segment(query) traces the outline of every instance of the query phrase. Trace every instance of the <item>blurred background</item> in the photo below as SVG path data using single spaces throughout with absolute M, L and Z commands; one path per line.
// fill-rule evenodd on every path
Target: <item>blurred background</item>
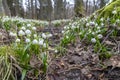
M 73 18 L 75 16 L 81 17 L 90 15 L 91 14 L 95 11 L 101 8 L 110 2 L 112 0 L 0 0 L 0 16 L 16 16 L 25 18 L 30 19 L 48 20 L 50 21 L 50 20 L 67 19 Z

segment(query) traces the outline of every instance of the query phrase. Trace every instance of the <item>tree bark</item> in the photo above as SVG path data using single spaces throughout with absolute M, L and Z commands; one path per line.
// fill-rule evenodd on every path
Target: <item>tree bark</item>
M 3 7 L 4 9 L 5 15 L 10 16 L 11 16 L 11 13 L 9 7 L 7 3 L 7 0 L 2 0 Z

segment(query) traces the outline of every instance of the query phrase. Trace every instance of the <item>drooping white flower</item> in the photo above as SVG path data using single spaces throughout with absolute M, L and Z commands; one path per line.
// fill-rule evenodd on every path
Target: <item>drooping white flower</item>
M 92 35 L 95 35 L 95 32 L 92 32 Z
M 20 40 L 18 37 L 15 42 L 18 42 L 16 43 L 20 42 Z
M 9 35 L 13 37 L 17 36 L 17 34 L 12 32 L 10 32 Z
M 27 27 L 31 27 L 31 24 L 27 24 Z
M 34 44 L 38 44 L 38 40 L 36 39 L 35 39 L 31 42 Z
M 104 18 L 102 18 L 99 20 L 103 22 L 104 20 Z
M 95 26 L 95 22 L 90 22 L 90 26 Z
M 102 34 L 98 34 L 98 36 L 96 36 L 100 39 L 104 37 L 103 36 Z
M 42 33 L 42 36 L 45 40 L 47 37 L 45 33 Z
M 43 43 L 43 47 L 46 48 L 47 46 L 47 44 L 45 43 Z
M 61 32 L 64 33 L 64 31 Z
M 36 31 L 36 27 L 32 27 L 32 30 Z
M 31 35 L 31 31 L 28 29 L 24 32 L 28 35 Z
M 44 43 L 44 39 L 39 39 L 39 45 L 43 45 Z
M 89 26 L 91 25 L 88 23 L 86 23 L 87 28 Z
M 96 43 L 96 39 L 94 38 L 92 38 L 91 41 L 92 43 Z
M 47 34 L 47 36 L 48 38 L 52 37 L 52 34 Z
M 35 39 L 37 36 L 37 34 L 32 35 L 34 36 Z
M 23 30 L 27 30 L 26 29 L 24 26 L 20 28 Z
M 111 14 L 117 14 L 117 11 L 115 10 L 111 12 L 113 13 Z
M 56 48 L 55 53 L 58 53 L 58 50 Z
M 69 37 L 70 36 L 66 36 L 67 40 Z
M 25 34 L 26 33 L 22 30 L 21 29 L 18 33 L 19 36 L 24 36 Z
M 30 38 L 26 38 L 25 42 L 28 43 L 32 40 L 28 39 Z
M 120 19 L 117 19 L 116 22 L 119 23 L 120 21 Z

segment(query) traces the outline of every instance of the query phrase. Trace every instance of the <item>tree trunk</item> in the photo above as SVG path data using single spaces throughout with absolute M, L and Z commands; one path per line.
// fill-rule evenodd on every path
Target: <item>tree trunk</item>
M 7 0 L 2 0 L 3 7 L 4 9 L 5 15 L 10 16 L 11 16 L 11 13 L 7 3 Z

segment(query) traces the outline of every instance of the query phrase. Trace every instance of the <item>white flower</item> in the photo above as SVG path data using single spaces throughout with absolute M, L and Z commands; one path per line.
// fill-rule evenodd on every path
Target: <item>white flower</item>
M 102 34 L 98 34 L 98 36 L 96 36 L 100 39 L 104 37 L 103 36 Z
M 64 33 L 64 31 L 61 32 Z
M 37 34 L 32 35 L 34 36 L 35 39 L 37 36 Z
M 88 23 L 86 23 L 87 28 L 89 26 L 91 25 Z
M 92 38 L 91 41 L 92 43 L 96 43 L 96 39 L 94 38 Z
M 99 25 L 97 28 L 98 29 L 100 29 Z
M 111 14 L 117 14 L 117 11 L 115 10 L 111 12 L 113 13 Z
M 31 42 L 34 44 L 38 44 L 38 40 L 35 39 Z
M 66 36 L 67 40 L 69 37 L 70 36 Z
M 95 32 L 92 32 L 92 35 L 95 35 Z
M 27 27 L 31 27 L 31 24 L 27 24 Z
M 28 29 L 24 32 L 28 35 L 32 34 L 30 33 L 32 32 Z
M 16 41 L 17 43 L 20 42 L 20 39 L 16 39 L 15 43 Z
M 99 20 L 103 22 L 104 20 L 104 18 L 102 18 Z
M 42 33 L 42 36 L 45 40 L 47 37 L 45 33 Z
M 45 43 L 43 43 L 43 47 L 47 47 L 47 44 Z
M 58 53 L 58 50 L 56 48 L 55 53 Z
M 48 38 L 52 37 L 52 34 L 48 34 L 47 36 Z
M 90 22 L 90 26 L 95 26 L 95 22 Z
M 30 39 L 28 38 L 26 38 L 25 42 L 28 43 L 30 42 Z
M 18 33 L 19 36 L 24 36 L 25 34 L 26 33 L 22 30 L 21 29 Z
M 101 23 L 102 28 L 104 25 L 104 23 Z
M 12 32 L 10 32 L 9 35 L 13 37 L 17 36 L 17 34 Z
M 120 21 L 118 18 L 116 21 L 118 24 Z
M 36 27 L 32 27 L 32 30 L 36 31 Z
M 20 28 L 23 30 L 27 30 L 26 29 L 24 26 Z
M 43 39 L 39 39 L 39 45 L 43 45 L 44 41 Z

